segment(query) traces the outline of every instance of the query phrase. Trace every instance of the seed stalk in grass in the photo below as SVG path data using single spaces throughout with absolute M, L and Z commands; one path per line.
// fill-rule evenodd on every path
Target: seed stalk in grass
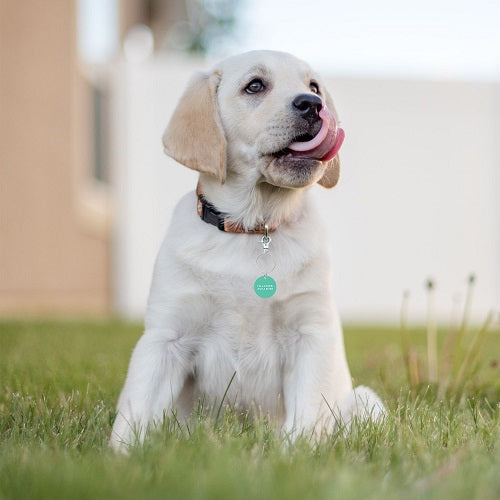
M 428 296 L 427 305 L 427 349 L 428 381 L 433 384 L 437 383 L 438 377 L 437 354 L 437 332 L 435 312 L 435 297 L 434 282 L 432 279 L 428 279 L 426 286 L 428 291 L 427 298 Z
M 495 321 L 495 312 L 491 311 L 479 329 L 471 335 L 467 335 L 470 323 L 473 290 L 475 283 L 475 275 L 470 275 L 468 280 L 466 297 L 460 323 L 458 327 L 453 319 L 446 336 L 440 353 L 438 349 L 437 334 L 437 326 L 435 312 L 435 282 L 430 279 L 426 282 L 427 298 L 426 355 L 420 355 L 416 348 L 411 344 L 408 323 L 409 294 L 405 291 L 401 311 L 401 344 L 403 358 L 410 386 L 415 390 L 424 383 L 429 387 L 436 386 L 438 398 L 443 398 L 446 394 L 455 402 L 464 401 L 467 388 L 473 380 L 482 362 L 481 349 L 488 331 Z M 427 365 L 427 377 L 423 376 L 421 365 Z

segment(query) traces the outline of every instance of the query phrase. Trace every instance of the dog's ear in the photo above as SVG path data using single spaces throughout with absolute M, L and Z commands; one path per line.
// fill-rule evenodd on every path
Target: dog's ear
M 338 153 L 334 158 L 328 161 L 326 169 L 322 177 L 317 183 L 326 188 L 330 188 L 334 187 L 337 183 L 339 179 L 340 173 L 340 161 Z
M 164 152 L 180 163 L 192 169 L 202 172 L 213 174 L 223 183 L 226 176 L 226 142 L 217 107 L 216 94 L 221 75 L 217 72 L 209 73 L 198 73 L 191 79 L 172 116 L 163 136 Z
M 334 187 L 337 183 L 339 179 L 340 173 L 340 162 L 339 153 L 336 156 L 327 162 L 327 166 L 322 178 L 317 182 L 321 185 L 326 188 L 330 188 Z M 325 88 L 325 97 L 326 105 L 332 113 L 336 116 L 336 113 L 332 98 L 328 91 Z

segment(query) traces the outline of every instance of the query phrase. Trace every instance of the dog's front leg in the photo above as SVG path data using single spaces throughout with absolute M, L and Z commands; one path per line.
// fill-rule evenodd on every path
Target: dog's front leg
M 330 336 L 312 336 L 303 338 L 298 342 L 292 359 L 285 367 L 283 387 L 286 416 L 283 429 L 289 439 L 293 442 L 300 435 L 317 440 L 326 432 L 330 432 L 334 429 L 336 422 L 336 416 L 332 411 L 338 398 L 349 392 L 352 387 L 349 374 L 343 353 Z
M 119 450 L 137 442 L 141 442 L 148 427 L 161 421 L 166 412 L 171 409 L 182 389 L 189 373 L 192 353 L 185 339 L 171 330 L 151 329 L 145 332 L 133 351 L 125 384 L 120 396 L 117 409 L 117 415 L 114 423 L 110 440 L 110 444 L 114 449 Z

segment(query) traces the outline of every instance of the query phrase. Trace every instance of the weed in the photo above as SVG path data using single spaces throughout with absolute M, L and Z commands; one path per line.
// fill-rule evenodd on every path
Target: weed
M 408 314 L 409 292 L 404 292 L 401 310 L 401 346 L 408 382 L 415 391 L 425 389 L 437 394 L 440 399 L 446 396 L 457 402 L 464 403 L 467 396 L 473 393 L 477 375 L 481 366 L 484 362 L 481 352 L 487 333 L 494 323 L 496 316 L 495 311 L 490 311 L 481 326 L 474 331 L 470 331 L 470 321 L 473 291 L 475 283 L 475 275 L 470 275 L 467 282 L 467 292 L 460 324 L 451 323 L 445 336 L 440 353 L 438 347 L 438 334 L 435 313 L 435 283 L 431 278 L 426 281 L 427 299 L 426 351 L 425 355 L 412 343 L 408 323 Z

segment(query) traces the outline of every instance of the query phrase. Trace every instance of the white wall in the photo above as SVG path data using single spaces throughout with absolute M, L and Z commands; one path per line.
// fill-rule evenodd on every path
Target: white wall
M 500 101 L 500 84 L 447 82 L 395 81 L 331 78 L 329 84 L 347 135 L 341 154 L 343 164 L 341 181 L 335 190 L 316 189 L 323 210 L 331 221 L 332 243 L 335 266 L 334 284 L 341 313 L 346 320 L 354 322 L 378 321 L 397 322 L 403 289 L 412 292 L 411 312 L 413 321 L 422 321 L 425 316 L 425 295 L 422 284 L 429 275 L 437 281 L 437 310 L 442 319 L 448 319 L 453 296 L 464 292 L 467 275 L 473 271 L 478 277 L 474 303 L 475 316 L 479 318 L 492 307 L 500 308 Z M 203 63 L 163 57 L 136 65 L 118 64 L 113 73 L 113 165 L 116 202 L 116 229 L 114 249 L 114 294 L 117 311 L 128 316 L 139 316 L 144 312 L 154 259 L 176 201 L 196 184 L 196 174 L 168 159 L 162 152 L 161 137 L 169 117 L 191 73 L 202 68 Z
M 430 275 L 437 281 L 438 312 L 448 320 L 453 295 L 464 290 L 467 274 L 474 272 L 478 279 L 474 300 L 476 314 L 481 317 L 490 307 L 500 308 L 500 109 L 500 85 L 475 83 L 345 80 L 332 80 L 330 87 L 336 99 L 347 137 L 342 153 L 343 165 L 341 182 L 336 192 L 322 196 L 325 208 L 332 211 L 336 265 L 337 293 L 344 315 L 354 320 L 363 317 L 385 320 L 396 319 L 403 289 L 412 291 L 412 311 L 416 318 L 422 318 L 425 310 L 423 282 Z

